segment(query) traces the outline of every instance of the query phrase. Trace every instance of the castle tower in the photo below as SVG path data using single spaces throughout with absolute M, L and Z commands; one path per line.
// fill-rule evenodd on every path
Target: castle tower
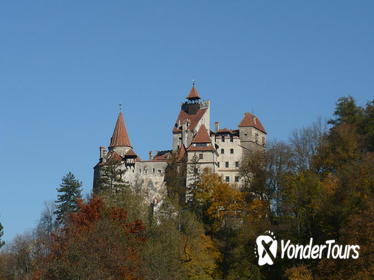
M 187 149 L 187 160 L 188 166 L 186 182 L 187 190 L 186 197 L 188 201 L 191 194 L 191 190 L 194 186 L 196 181 L 196 176 L 201 173 L 205 168 L 210 169 L 211 172 L 216 172 L 215 168 L 218 154 L 213 144 L 209 133 L 204 124 L 202 124 L 191 142 L 190 146 Z
M 173 150 L 175 151 L 183 145 L 187 148 L 191 143 L 192 139 L 199 129 L 203 123 L 209 132 L 210 126 L 210 101 L 202 101 L 194 83 L 192 87 L 186 98 L 188 100 L 182 103 L 180 112 L 173 128 Z
M 109 151 L 113 151 L 117 153 L 122 156 L 123 156 L 132 148 L 127 131 L 125 124 L 124 118 L 122 112 L 120 112 L 118 116 L 113 134 L 111 138 L 109 149 Z
M 257 149 L 265 146 L 266 138 L 266 132 L 260 120 L 254 115 L 250 113 L 246 112 L 244 116 L 239 125 L 239 133 L 240 141 L 245 153 L 252 150 Z

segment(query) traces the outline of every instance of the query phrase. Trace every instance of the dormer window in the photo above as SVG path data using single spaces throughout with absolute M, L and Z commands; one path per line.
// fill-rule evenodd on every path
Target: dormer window
M 194 146 L 199 147 L 204 147 L 208 146 L 208 143 L 195 143 Z

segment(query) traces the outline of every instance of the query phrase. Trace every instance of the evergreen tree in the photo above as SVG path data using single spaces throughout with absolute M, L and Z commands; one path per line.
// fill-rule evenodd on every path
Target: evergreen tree
M 0 224 L 0 249 L 5 243 L 5 242 L 1 240 L 1 238 L 3 235 L 3 227 L 1 223 Z
M 56 219 L 58 223 L 65 223 L 67 218 L 70 213 L 77 211 L 77 199 L 81 199 L 81 189 L 82 183 L 78 180 L 75 177 L 70 171 L 62 178 L 62 182 L 57 190 L 59 194 L 57 200 L 55 201 L 57 205 L 54 214 L 58 215 Z

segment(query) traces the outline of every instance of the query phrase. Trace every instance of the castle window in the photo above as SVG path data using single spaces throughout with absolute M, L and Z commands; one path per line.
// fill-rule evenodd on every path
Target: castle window
M 197 143 L 195 144 L 194 145 L 194 146 L 199 147 L 203 147 L 207 146 L 208 143 Z
M 225 162 L 225 167 L 228 168 L 229 168 L 229 162 Z
M 199 155 L 199 159 L 203 159 L 203 154 L 201 152 Z
M 225 142 L 225 136 L 223 134 L 221 138 L 222 142 Z
M 221 149 L 221 154 L 224 154 L 224 149 Z
M 235 182 L 239 182 L 240 177 L 239 176 L 235 176 Z
M 230 149 L 230 153 L 233 154 L 234 154 L 234 149 Z
M 217 162 L 217 167 L 220 167 L 220 162 Z
M 255 143 L 258 144 L 258 140 L 259 136 L 257 132 L 255 135 Z
M 155 174 L 155 168 L 153 168 L 152 172 L 153 170 L 153 174 Z
M 235 163 L 235 167 L 239 168 L 237 167 L 239 167 L 239 162 L 237 160 Z
M 230 182 L 230 177 L 228 176 L 226 176 L 225 179 L 226 182 Z
M 234 136 L 230 135 L 230 142 L 233 142 L 233 137 Z

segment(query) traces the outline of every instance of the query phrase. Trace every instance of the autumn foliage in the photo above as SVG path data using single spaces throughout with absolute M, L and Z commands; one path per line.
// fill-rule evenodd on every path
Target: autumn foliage
M 55 223 L 53 207 L 44 213 L 35 232 L 18 237 L 0 253 L 0 279 L 25 280 L 123 279 L 166 280 L 263 280 L 268 279 L 311 280 L 374 279 L 374 100 L 363 107 L 357 106 L 351 97 L 338 99 L 334 115 L 327 128 L 320 122 L 294 132 L 288 142 L 273 141 L 268 143 L 265 149 L 254 150 L 245 157 L 240 164 L 240 172 L 245 185 L 240 187 L 223 182 L 221 177 L 208 170 L 196 170 L 196 179 L 190 194 L 194 199 L 186 201 L 186 163 L 176 158 L 171 158 L 166 171 L 167 196 L 156 206 L 147 204 L 141 194 L 123 182 L 118 183 L 117 177 L 124 173 L 108 172 L 109 191 L 100 191 L 100 196 L 93 196 L 87 201 L 77 200 L 77 208 L 70 208 L 65 223 Z M 315 244 L 322 244 L 327 240 L 335 240 L 337 244 L 359 244 L 359 259 L 325 259 L 306 260 L 277 258 L 273 266 L 258 266 L 254 251 L 257 236 L 267 230 L 273 231 L 278 239 L 289 240 L 297 244 L 306 244 L 312 236 Z
M 145 228 L 142 221 L 129 221 L 127 213 L 123 208 L 111 207 L 107 207 L 104 202 L 100 197 L 94 196 L 86 203 L 79 201 L 78 204 L 79 211 L 75 213 L 71 214 L 70 221 L 60 232 L 54 234 L 54 240 L 51 245 L 50 252 L 42 261 L 43 265 L 40 270 L 36 271 L 34 275 L 34 279 L 91 279 L 126 279 L 130 280 L 141 279 L 141 273 L 142 263 L 140 253 L 142 247 L 145 241 L 143 234 Z

